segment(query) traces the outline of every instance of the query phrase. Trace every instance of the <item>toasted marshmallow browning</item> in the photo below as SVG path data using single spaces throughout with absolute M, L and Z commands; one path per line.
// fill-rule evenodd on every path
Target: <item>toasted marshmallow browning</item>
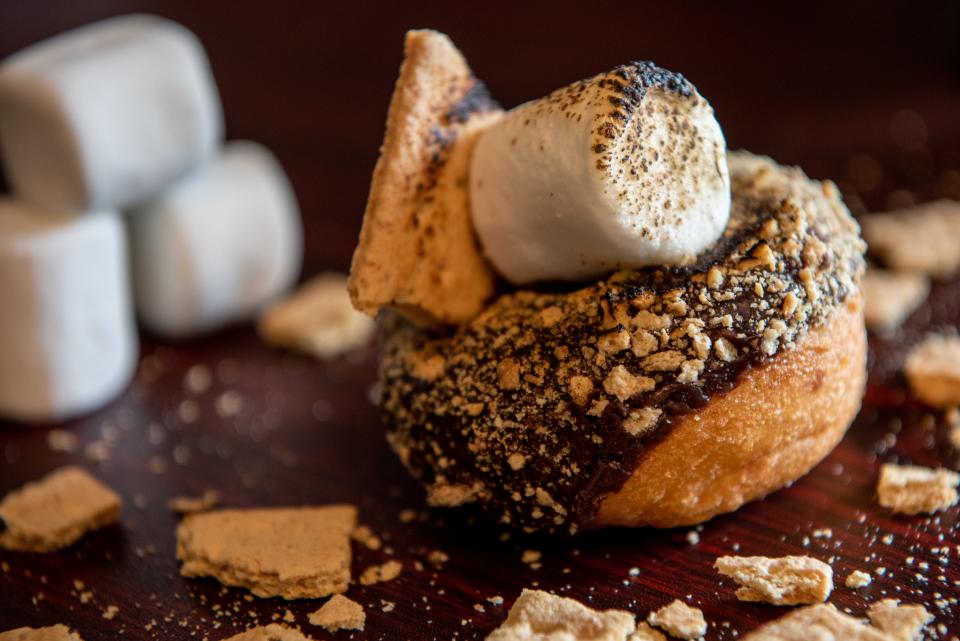
M 487 257 L 506 278 L 516 284 L 547 280 L 583 280 L 617 269 L 657 264 L 683 264 L 720 237 L 729 217 L 731 198 L 723 135 L 709 104 L 685 78 L 648 62 L 635 62 L 556 91 L 541 99 L 519 106 L 482 134 L 474 153 L 470 177 L 471 210 L 474 224 Z

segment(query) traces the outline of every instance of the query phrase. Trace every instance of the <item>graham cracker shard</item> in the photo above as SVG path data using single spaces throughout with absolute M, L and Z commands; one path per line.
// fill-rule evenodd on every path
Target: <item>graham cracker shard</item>
M 831 604 L 818 604 L 797 609 L 782 617 L 759 627 L 743 637 L 741 641 L 809 641 L 813 640 L 832 641 L 894 641 L 890 636 L 863 623 L 854 617 L 841 613 Z
M 957 503 L 958 497 L 957 487 L 960 482 L 960 475 L 944 468 L 934 469 L 909 465 L 883 464 L 877 487 L 878 502 L 882 506 L 900 514 L 914 515 L 922 513 L 934 513 L 948 508 Z
M 23 627 L 3 632 L 0 632 L 0 641 L 83 641 L 81 637 L 66 626 L 61 624 L 39 628 Z
M 0 505 L 0 517 L 6 525 L 6 530 L 0 533 L 0 546 L 13 550 L 48 552 L 64 548 L 79 540 L 84 534 L 116 521 L 121 507 L 121 499 L 117 494 L 79 467 L 70 466 L 57 469 L 38 481 L 29 483 L 5 496 Z
M 828 598 L 833 588 L 833 570 L 828 564 L 808 556 L 789 556 L 774 558 L 758 556 L 748 557 L 725 556 L 717 559 L 714 566 L 720 574 L 730 577 L 741 586 L 735 594 L 740 601 L 765 602 L 777 605 L 791 605 L 821 603 Z
M 471 224 L 467 177 L 472 149 L 479 134 L 503 114 L 448 37 L 435 31 L 415 30 L 406 34 L 405 56 L 389 109 L 385 138 L 373 176 L 358 247 L 353 257 L 348 288 L 355 308 L 372 316 L 387 306 L 420 323 L 427 325 L 460 324 L 477 314 L 494 291 L 495 276 L 481 253 Z
M 960 405 L 960 337 L 953 335 L 945 335 L 930 333 L 921 342 L 912 348 L 905 361 L 905 372 L 912 392 L 920 400 L 933 407 L 944 408 Z
M 878 257 L 888 266 L 898 270 L 920 272 L 944 278 L 954 275 L 960 268 L 960 202 L 949 200 L 940 200 L 909 208 L 880 214 L 866 215 L 862 220 L 863 235 L 868 244 L 870 253 Z
M 872 624 L 897 641 L 914 641 L 921 638 L 922 629 L 935 618 L 921 605 L 908 604 L 902 606 L 898 600 L 887 598 L 872 604 L 868 609 L 867 614 Z
M 363 631 L 365 623 L 365 613 L 362 605 L 340 594 L 332 596 L 322 607 L 310 614 L 308 619 L 310 624 L 322 627 L 331 633 L 342 629 Z
M 690 640 L 701 637 L 707 633 L 707 624 L 701 610 L 688 605 L 677 598 L 669 604 L 649 614 L 647 620 L 648 624 L 661 628 L 673 637 Z
M 331 505 L 322 507 L 276 508 L 214 511 L 187 516 L 177 528 L 177 558 L 182 561 L 181 574 L 187 577 L 209 576 L 215 578 L 225 585 L 242 587 L 261 598 L 278 597 L 289 599 L 318 598 L 346 591 L 350 578 L 350 535 L 356 524 L 356 508 L 351 505 Z
M 898 327 L 926 300 L 930 287 L 929 280 L 923 274 L 910 272 L 892 272 L 871 267 L 867 271 L 861 284 L 865 302 L 864 309 L 864 316 L 867 327 L 879 331 L 889 331 Z
M 272 623 L 267 625 L 254 627 L 242 633 L 235 635 L 223 640 L 224 641 L 315 641 L 310 637 L 305 635 L 297 629 L 281 624 Z
M 561 639 L 569 639 L 579 641 L 625 641 L 635 629 L 635 617 L 630 612 L 615 610 L 599 611 L 592 609 L 573 599 L 557 596 L 544 591 L 524 589 L 515 602 L 503 624 L 488 635 L 485 641 L 549 641 Z

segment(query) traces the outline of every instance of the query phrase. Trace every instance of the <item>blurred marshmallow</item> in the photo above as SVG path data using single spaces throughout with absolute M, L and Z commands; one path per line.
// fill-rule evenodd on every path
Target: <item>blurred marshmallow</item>
M 268 150 L 253 142 L 230 142 L 215 160 L 156 200 L 131 212 L 128 216 L 137 313 L 145 326 L 158 335 L 176 339 L 201 334 L 250 317 L 288 289 L 299 273 L 302 257 L 302 232 L 299 211 L 294 194 L 280 165 Z
M 481 135 L 474 152 L 470 175 L 471 214 L 485 253 L 500 273 L 516 285 L 547 280 L 585 280 L 617 269 L 689 262 L 722 234 L 728 220 L 731 200 L 724 136 L 709 104 L 684 77 L 647 62 L 635 62 L 569 86 L 511 110 Z
M 222 139 L 222 113 L 215 84 L 203 47 L 191 31 L 169 20 L 147 15 L 132 15 L 109 19 L 55 36 L 12 55 L 0 65 L 0 145 L 12 187 L 19 197 L 60 212 L 124 207 L 156 194 L 210 156 Z
M 95 212 L 82 217 L 58 216 L 0 198 L 0 415 L 18 420 L 33 421 L 63 420 L 92 411 L 119 394 L 128 385 L 136 364 L 138 345 L 129 285 L 126 240 L 123 225 L 117 213 Z

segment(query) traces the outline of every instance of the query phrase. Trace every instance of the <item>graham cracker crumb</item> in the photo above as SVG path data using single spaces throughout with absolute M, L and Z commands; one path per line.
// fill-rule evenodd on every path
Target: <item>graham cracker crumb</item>
M 865 321 L 868 328 L 880 331 L 888 331 L 900 326 L 927 297 L 930 286 L 929 281 L 923 274 L 907 272 L 890 272 L 874 268 L 869 268 L 862 282 L 862 287 L 865 301 L 864 308 Z
M 49 552 L 67 547 L 81 538 L 85 533 L 115 522 L 119 514 L 121 503 L 120 497 L 81 468 L 71 466 L 58 469 L 37 481 L 29 483 L 5 496 L 0 505 L 0 517 L 7 527 L 0 535 L 0 546 L 13 550 L 40 552 Z
M 264 341 L 275 346 L 298 350 L 324 360 L 334 358 L 342 354 L 362 347 L 368 343 L 374 331 L 375 325 L 373 319 L 354 309 L 348 293 L 346 276 L 338 273 L 324 273 L 303 284 L 296 292 L 286 299 L 274 304 L 260 317 L 257 328 L 260 335 Z
M 855 618 L 840 612 L 831 604 L 818 604 L 797 609 L 786 615 L 759 627 L 742 637 L 742 641 L 810 641 L 814 639 L 853 641 L 891 641 L 890 637 Z
M 113 620 L 119 611 L 119 607 L 115 605 L 108 605 L 104 610 L 102 614 L 102 618 L 108 620 Z
M 305 635 L 299 630 L 282 624 L 272 623 L 267 625 L 254 627 L 242 633 L 235 635 L 223 640 L 224 641 L 314 641 L 312 638 Z
M 626 641 L 666 641 L 665 635 L 651 627 L 646 622 L 640 622 L 632 635 Z
M 655 381 L 649 377 L 632 375 L 623 365 L 618 365 L 612 369 L 603 382 L 604 389 L 607 393 L 617 397 L 622 402 L 639 393 L 652 390 L 655 386 Z
M 960 405 L 960 337 L 949 335 L 930 334 L 910 351 L 905 361 L 905 371 L 912 393 L 922 401 L 934 407 L 943 408 Z
M 526 462 L 526 457 L 519 453 L 512 453 L 508 458 L 508 464 L 512 470 L 517 471 L 521 470 L 524 466 Z
M 379 565 L 371 566 L 364 570 L 359 579 L 360 584 L 365 586 L 388 581 L 394 580 L 400 575 L 403 568 L 402 563 L 395 560 L 391 560 Z
M 0 632 L 0 641 L 83 641 L 81 637 L 66 626 L 61 624 L 57 624 L 52 626 L 37 628 L 23 627 L 3 632 Z
M 373 532 L 371 528 L 365 525 L 358 525 L 351 534 L 351 538 L 369 549 L 376 551 L 382 547 L 382 540 Z
M 182 561 L 181 574 L 187 577 L 212 576 L 225 585 L 243 587 L 257 596 L 265 598 L 278 596 L 286 599 L 317 598 L 346 591 L 350 578 L 350 535 L 356 525 L 356 508 L 350 505 L 333 505 L 322 507 L 274 508 L 239 510 L 222 510 L 186 516 L 177 529 L 177 558 Z
M 582 406 L 586 404 L 593 389 L 593 383 L 589 377 L 579 375 L 571 376 L 568 386 L 570 394 L 575 403 Z
M 861 588 L 870 585 L 872 581 L 872 577 L 869 573 L 859 570 L 855 570 L 849 574 L 845 580 L 846 587 L 853 589 Z
M 427 556 L 427 561 L 431 564 L 435 566 L 440 566 L 449 561 L 449 555 L 441 550 L 435 549 L 430 552 Z
M 216 506 L 220 500 L 220 493 L 212 489 L 207 489 L 200 497 L 180 496 L 173 497 L 168 501 L 167 505 L 170 510 L 178 514 L 192 514 L 206 511 Z
M 655 611 L 650 612 L 646 621 L 651 625 L 661 628 L 673 637 L 689 640 L 701 637 L 707 632 L 707 624 L 701 610 L 690 606 L 677 599 L 669 604 Z
M 877 492 L 880 505 L 898 513 L 912 515 L 923 513 L 933 513 L 947 509 L 958 502 L 957 486 L 960 482 L 960 475 L 944 468 L 934 469 L 909 465 L 884 464 L 881 469 Z
M 526 564 L 530 564 L 539 562 L 542 557 L 542 553 L 538 550 L 527 549 L 529 550 L 524 550 L 521 556 L 521 561 Z
M 867 614 L 873 625 L 897 641 L 914 641 L 920 639 L 923 628 L 935 618 L 921 605 L 900 605 L 898 600 L 889 598 L 873 603 L 868 609 Z
M 646 432 L 656 425 L 662 414 L 662 410 L 658 408 L 645 407 L 640 409 L 631 411 L 623 423 L 624 429 L 630 434 L 634 436 Z
M 308 617 L 310 624 L 322 627 L 331 633 L 340 630 L 354 630 L 363 631 L 365 623 L 365 613 L 362 605 L 342 595 L 338 594 L 332 597 L 322 606 Z
M 47 432 L 46 442 L 49 449 L 54 452 L 72 453 L 76 451 L 79 445 L 79 439 L 75 434 L 69 431 L 60 429 L 54 429 Z
M 476 484 L 472 485 L 460 484 L 450 484 L 439 482 L 429 486 L 427 494 L 427 501 L 430 506 L 435 507 L 455 507 L 469 503 L 477 500 L 483 491 L 482 485 Z
M 635 630 L 635 618 L 631 613 L 617 610 L 596 611 L 573 599 L 561 597 L 539 590 L 524 589 L 511 608 L 505 621 L 486 637 L 486 641 L 545 641 L 549 639 L 569 639 L 579 641 L 622 641 Z
M 871 253 L 877 256 L 888 266 L 898 270 L 920 272 L 939 277 L 948 277 L 960 270 L 960 204 L 954 201 L 942 200 L 911 208 L 867 216 L 861 221 L 863 233 Z
M 757 556 L 751 557 L 724 556 L 717 559 L 714 566 L 720 574 L 732 578 L 741 586 L 735 594 L 740 601 L 765 602 L 777 605 L 787 605 L 810 604 L 824 602 L 833 590 L 832 569 L 828 564 L 808 556 L 790 556 L 775 558 Z

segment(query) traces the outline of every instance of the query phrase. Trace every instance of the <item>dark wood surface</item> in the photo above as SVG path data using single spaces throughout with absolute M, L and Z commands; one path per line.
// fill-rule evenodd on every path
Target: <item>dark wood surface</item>
M 935 518 L 896 518 L 878 508 L 872 496 L 878 467 L 883 460 L 960 467 L 940 418 L 911 401 L 897 372 L 903 341 L 872 341 L 871 382 L 863 410 L 844 442 L 812 474 L 767 499 L 705 524 L 694 546 L 686 530 L 607 530 L 564 541 L 524 537 L 499 530 L 471 511 L 427 512 L 419 486 L 409 479 L 384 442 L 372 398 L 376 349 L 326 364 L 263 347 L 249 327 L 238 327 L 201 340 L 173 345 L 145 339 L 138 377 L 124 396 L 100 413 L 64 426 L 78 436 L 82 447 L 73 454 L 51 452 L 45 443 L 50 426 L 0 425 L 0 494 L 65 463 L 79 462 L 119 491 L 126 500 L 121 523 L 87 537 L 67 551 L 46 556 L 0 552 L 0 629 L 66 622 L 88 639 L 218 639 L 291 609 L 300 625 L 320 603 L 249 599 L 210 580 L 182 580 L 173 554 L 176 519 L 164 506 L 169 496 L 217 488 L 228 506 L 292 505 L 347 501 L 358 504 L 362 519 L 384 537 L 389 550 L 355 549 L 354 573 L 391 555 L 406 566 L 399 580 L 348 592 L 368 609 L 367 631 L 332 635 L 310 627 L 315 638 L 478 640 L 499 623 L 522 586 L 547 588 L 600 607 L 622 607 L 642 615 L 676 597 L 702 607 L 711 626 L 707 639 L 730 639 L 784 610 L 736 602 L 730 582 L 719 581 L 711 566 L 718 554 L 809 554 L 833 561 L 838 585 L 830 601 L 857 614 L 882 595 L 927 604 L 947 631 L 933 638 L 960 635 L 960 556 L 957 507 Z M 838 180 L 856 212 L 942 196 L 960 197 L 960 43 L 956 8 L 943 3 L 820 4 L 777 7 L 703 3 L 669 7 L 484 3 L 482 9 L 451 3 L 344 4 L 145 2 L 30 2 L 0 5 L 0 55 L 68 27 L 119 12 L 143 10 L 169 15 L 196 30 L 208 48 L 224 100 L 229 136 L 259 139 L 275 149 L 290 174 L 304 210 L 307 245 L 306 274 L 348 266 L 406 27 L 433 26 L 451 33 L 503 104 L 511 105 L 630 58 L 651 58 L 686 73 L 714 103 L 732 147 L 749 147 Z M 960 323 L 960 284 L 937 286 L 937 303 L 917 311 L 909 331 Z M 184 386 L 186 372 L 199 364 L 215 374 L 211 389 L 195 397 Z M 841 583 L 854 568 L 874 572 L 874 584 L 855 593 Z M 533 570 L 519 560 L 525 548 L 543 551 L 542 567 Z M 106 443 L 110 457 L 98 464 L 84 452 L 91 443 Z M 451 557 L 441 570 L 430 567 L 424 558 L 437 548 Z M 113 620 L 100 616 L 108 604 L 120 607 Z M 485 601 L 496 594 L 507 600 L 502 608 Z M 82 603 L 78 579 L 94 597 Z M 404 509 L 417 512 L 414 522 L 400 521 Z M 832 529 L 832 539 L 812 536 L 822 528 Z

